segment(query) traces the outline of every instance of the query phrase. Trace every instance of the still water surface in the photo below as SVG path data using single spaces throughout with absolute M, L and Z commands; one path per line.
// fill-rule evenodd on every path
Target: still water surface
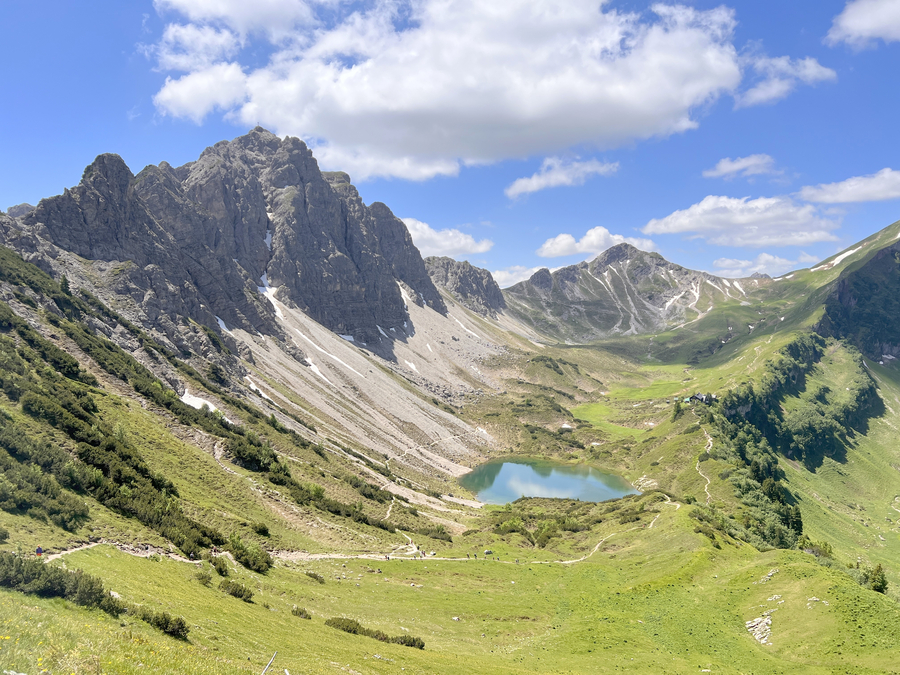
M 578 499 L 582 501 L 597 502 L 639 492 L 621 477 L 606 473 L 585 465 L 569 465 L 546 460 L 516 458 L 496 461 L 483 464 L 460 478 L 460 485 L 475 493 L 480 501 L 491 504 L 505 504 L 522 497 L 541 497 Z

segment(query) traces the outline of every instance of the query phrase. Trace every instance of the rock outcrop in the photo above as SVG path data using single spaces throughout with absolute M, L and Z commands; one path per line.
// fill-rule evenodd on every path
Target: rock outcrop
M 367 342 L 380 341 L 379 327 L 401 326 L 407 319 L 405 292 L 411 300 L 441 312 L 447 311 L 404 224 L 382 204 L 365 205 L 345 173 L 322 174 L 309 148 L 297 138 L 281 139 L 259 127 L 244 136 L 206 148 L 198 160 L 175 169 L 166 163 L 147 167 L 135 176 L 117 154 L 100 155 L 86 170 L 79 185 L 41 203 L 1 230 L 10 230 L 3 239 L 46 269 L 62 251 L 90 260 L 116 264 L 114 292 L 133 297 L 152 326 L 172 335 L 183 316 L 217 329 L 217 321 L 255 333 L 278 334 L 280 330 L 268 299 L 258 289 L 267 288 L 282 302 L 292 304 L 331 330 Z
M 33 205 L 26 203 L 22 203 L 17 205 L 9 207 L 7 210 L 7 215 L 12 218 L 17 218 L 27 214 L 35 208 Z
M 481 315 L 494 317 L 507 306 L 501 290 L 488 270 L 475 267 L 465 261 L 457 261 L 448 257 L 430 257 L 425 259 L 425 265 L 432 280 L 436 286 L 443 288 L 464 306 Z

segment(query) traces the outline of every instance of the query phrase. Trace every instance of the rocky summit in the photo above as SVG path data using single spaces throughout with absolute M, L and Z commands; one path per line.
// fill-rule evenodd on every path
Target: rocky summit
M 479 314 L 495 317 L 506 308 L 506 302 L 499 286 L 488 271 L 473 266 L 466 261 L 459 261 L 446 257 L 430 257 L 425 259 L 426 268 L 436 286 L 445 290 L 467 308 Z
M 278 332 L 266 292 L 293 304 L 329 329 L 371 343 L 382 339 L 378 327 L 398 327 L 408 318 L 400 285 L 405 287 L 413 301 L 445 312 L 445 306 L 403 224 L 382 204 L 364 205 L 345 173 L 323 174 L 305 143 L 295 138 L 281 139 L 259 127 L 242 137 L 207 148 L 197 161 L 175 168 L 164 162 L 133 175 L 118 155 L 103 154 L 86 168 L 80 184 L 59 196 L 44 199 L 15 225 L 6 224 L 6 242 L 14 237 L 30 259 L 47 269 L 57 269 L 58 251 L 95 262 L 97 268 L 112 273 L 115 293 L 137 297 L 148 322 L 175 339 L 178 316 L 189 316 L 207 325 L 216 325 L 215 316 L 234 326 L 261 333 Z

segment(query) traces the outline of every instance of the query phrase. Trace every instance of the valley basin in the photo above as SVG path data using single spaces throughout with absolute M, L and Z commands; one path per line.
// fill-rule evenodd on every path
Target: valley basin
M 542 459 L 532 459 L 515 457 L 495 460 L 481 465 L 458 479 L 461 486 L 476 494 L 478 501 L 489 504 L 506 504 L 522 497 L 533 497 L 575 499 L 591 502 L 598 502 L 638 493 L 624 478 L 603 472 L 593 467 L 583 464 L 574 465 Z

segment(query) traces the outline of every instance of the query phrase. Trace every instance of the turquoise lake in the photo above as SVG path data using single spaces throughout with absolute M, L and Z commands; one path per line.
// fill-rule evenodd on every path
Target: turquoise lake
M 638 493 L 628 482 L 619 476 L 608 474 L 586 465 L 569 465 L 546 460 L 538 460 L 517 458 L 493 461 L 480 466 L 459 479 L 460 485 L 476 494 L 480 501 L 490 504 L 505 504 L 522 497 L 565 498 L 596 502 Z

